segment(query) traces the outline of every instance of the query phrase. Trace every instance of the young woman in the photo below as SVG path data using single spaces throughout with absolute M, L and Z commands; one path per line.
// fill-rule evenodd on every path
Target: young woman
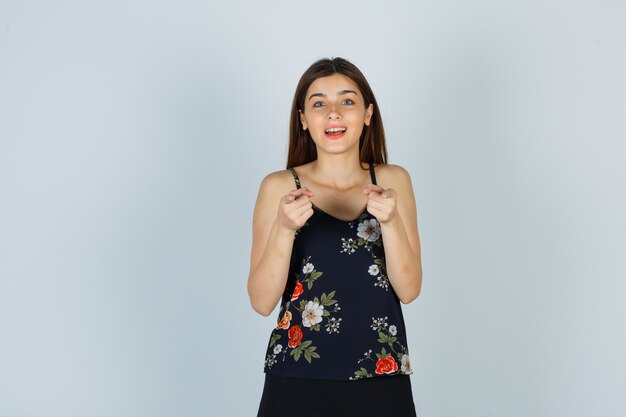
M 409 377 L 411 370 L 406 330 L 400 303 L 408 304 L 419 296 L 422 279 L 421 257 L 415 202 L 410 176 L 404 168 L 386 163 L 387 155 L 382 119 L 372 90 L 360 70 L 345 59 L 335 58 L 316 61 L 303 74 L 296 89 L 291 111 L 287 169 L 269 174 L 261 182 L 253 217 L 253 237 L 248 292 L 253 310 L 268 317 L 280 300 L 280 310 L 268 341 L 264 363 L 265 382 L 257 417 L 301 416 L 346 416 L 407 417 L 416 416 Z

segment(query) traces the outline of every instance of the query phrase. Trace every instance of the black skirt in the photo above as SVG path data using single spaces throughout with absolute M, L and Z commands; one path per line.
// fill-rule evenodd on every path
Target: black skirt
M 385 377 L 366 378 L 354 381 L 319 380 L 288 377 L 282 377 L 265 373 L 265 382 L 257 417 L 345 417 L 349 416 L 370 417 L 417 417 L 413 399 L 409 375 L 397 375 Z

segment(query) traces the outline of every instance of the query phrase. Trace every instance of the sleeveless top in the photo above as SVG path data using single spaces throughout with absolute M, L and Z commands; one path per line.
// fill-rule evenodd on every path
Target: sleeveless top
M 405 325 L 400 302 L 387 277 L 383 241 L 379 222 L 365 208 L 356 219 L 349 221 L 338 219 L 313 205 L 314 213 L 295 234 L 286 286 L 281 301 L 276 326 L 271 332 L 265 356 L 264 373 L 287 377 L 330 380 L 350 380 L 412 374 L 407 343 Z M 374 166 L 369 163 L 371 182 L 376 185 Z M 300 181 L 294 169 L 289 167 L 299 189 Z

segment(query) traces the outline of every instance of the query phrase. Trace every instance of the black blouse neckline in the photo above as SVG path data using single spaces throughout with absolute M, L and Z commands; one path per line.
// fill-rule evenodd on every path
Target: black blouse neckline
M 355 219 L 349 220 L 341 219 L 328 213 L 311 202 L 314 209 L 323 214 L 337 221 L 345 223 L 352 223 L 360 219 L 363 215 L 367 213 L 367 203 L 365 206 L 357 216 Z M 368 162 L 369 166 L 371 180 L 372 184 L 377 185 L 377 183 L 374 169 L 374 165 L 372 162 Z M 294 168 L 290 167 L 289 169 L 292 173 L 298 189 L 301 188 L 300 180 Z
M 367 204 L 357 217 L 351 220 L 348 220 L 340 219 L 326 212 L 317 206 L 315 204 L 311 203 L 314 209 L 327 216 L 338 221 L 346 223 L 352 223 L 360 219 L 363 215 L 363 214 L 367 213 Z

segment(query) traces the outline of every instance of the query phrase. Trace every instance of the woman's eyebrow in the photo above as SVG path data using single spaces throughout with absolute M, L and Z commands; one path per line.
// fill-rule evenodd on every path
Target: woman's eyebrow
M 352 90 L 342 90 L 337 93 L 338 96 L 350 93 L 352 93 L 356 95 L 358 95 L 356 91 Z M 326 94 L 324 93 L 313 93 L 309 98 L 310 101 L 313 97 L 317 96 L 326 97 Z

